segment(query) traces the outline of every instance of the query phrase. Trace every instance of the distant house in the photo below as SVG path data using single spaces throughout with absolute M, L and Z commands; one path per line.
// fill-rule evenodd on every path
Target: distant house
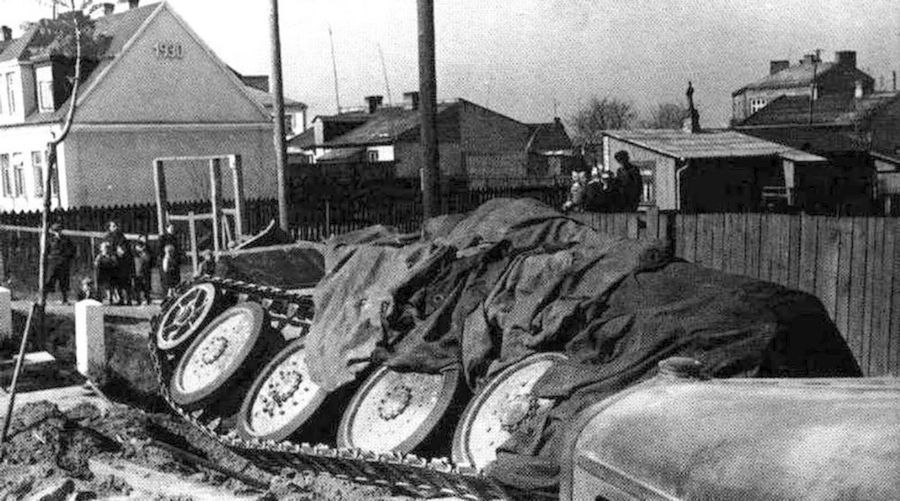
M 841 179 L 823 157 L 734 131 L 691 132 L 687 130 L 604 130 L 602 137 L 602 161 L 613 172 L 621 167 L 614 155 L 620 151 L 628 152 L 630 161 L 640 169 L 644 186 L 641 206 L 688 212 L 740 212 L 765 210 L 778 205 L 813 211 L 831 212 L 837 203 L 855 207 L 869 202 L 865 182 L 855 178 Z M 822 193 L 822 185 L 842 187 L 843 198 L 835 200 L 830 193 Z M 843 207 L 843 211 L 850 212 L 852 208 Z
M 768 75 L 738 89 L 732 93 L 733 115 L 733 123 L 741 122 L 782 96 L 802 96 L 818 98 L 837 95 L 852 96 L 857 92 L 868 94 L 874 90 L 874 79 L 856 67 L 856 51 L 838 51 L 833 62 L 822 62 L 817 55 L 807 54 L 795 65 L 786 60 L 771 61 Z
M 261 91 L 249 86 L 227 67 L 166 2 L 140 6 L 138 0 L 131 0 L 127 9 L 116 13 L 114 4 L 106 4 L 94 26 L 107 40 L 102 52 L 84 60 L 84 77 L 77 96 L 70 95 L 74 63 L 52 52 L 49 37 L 38 36 L 34 26 L 13 40 L 10 29 L 2 29 L 4 41 L 0 46 L 0 211 L 36 210 L 42 206 L 47 141 L 61 130 L 70 99 L 77 99 L 79 108 L 72 131 L 59 150 L 59 169 L 54 188 L 53 206 L 67 207 L 145 203 L 154 201 L 152 163 L 155 158 L 191 155 L 241 154 L 247 197 L 273 197 L 277 193 L 271 118 Z M 194 161 L 175 164 L 167 173 L 168 195 L 171 201 L 195 199 L 209 195 L 205 162 Z
M 560 120 L 545 124 L 526 124 L 466 100 L 456 100 L 438 103 L 436 118 L 441 172 L 444 177 L 480 182 L 499 178 L 544 179 L 560 175 L 573 154 L 571 142 Z M 418 178 L 423 150 L 420 143 L 420 113 L 418 109 L 418 92 L 404 94 L 404 103 L 400 106 L 383 106 L 383 96 L 368 96 L 366 109 L 327 116 L 318 116 L 313 120 L 312 127 L 289 142 L 289 152 L 295 165 L 315 164 L 337 170 L 341 166 L 371 167 L 388 166 L 393 177 Z
M 833 77 L 818 83 L 824 90 L 797 94 L 783 94 L 773 98 L 762 108 L 734 123 L 733 128 L 744 133 L 827 157 L 837 168 L 847 171 L 877 171 L 876 195 L 900 194 L 900 92 L 875 92 L 870 78 L 848 62 L 841 64 L 843 53 L 839 53 L 835 63 L 829 63 Z M 854 54 L 843 58 L 856 62 Z M 829 81 L 834 85 L 827 87 L 822 83 Z
M 274 118 L 274 103 L 269 86 L 269 77 L 265 75 L 242 75 L 232 68 L 229 69 L 244 83 L 252 97 L 262 105 Z M 304 103 L 285 96 L 283 100 L 284 102 L 285 124 L 285 134 L 289 138 L 307 129 L 307 114 L 308 106 Z

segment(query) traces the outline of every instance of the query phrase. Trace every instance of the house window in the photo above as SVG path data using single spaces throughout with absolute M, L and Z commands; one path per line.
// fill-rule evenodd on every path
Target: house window
M 53 111 L 54 107 L 53 90 L 51 81 L 41 81 L 38 86 L 39 98 L 39 103 L 41 111 Z
M 14 91 L 15 87 L 13 82 L 14 74 L 12 73 L 7 73 L 6 76 L 7 98 L 7 108 L 9 114 L 14 114 L 16 109 L 15 97 L 15 93 Z
M 652 161 L 648 162 L 633 162 L 638 169 L 641 176 L 642 184 L 641 204 L 654 205 L 656 201 L 655 192 L 655 162 Z
M 16 197 L 21 197 L 25 196 L 25 187 L 24 164 L 23 154 L 19 153 L 14 153 L 12 157 L 12 163 L 14 195 Z
M 34 196 L 37 198 L 43 197 L 44 190 L 43 181 L 43 153 L 39 151 L 34 151 L 31 153 L 33 176 L 34 190 Z
M 284 117 L 284 131 L 286 136 L 293 135 L 293 115 L 287 114 Z
M 9 155 L 7 154 L 0 154 L 0 190 L 2 190 L 2 196 L 7 197 L 12 197 L 12 186 L 10 170 Z
M 767 100 L 764 98 L 754 98 L 750 100 L 750 108 L 751 114 L 755 113 L 763 108 L 767 105 Z
M 379 154 L 377 150 L 368 150 L 367 153 L 367 159 L 369 163 L 377 163 L 379 160 Z

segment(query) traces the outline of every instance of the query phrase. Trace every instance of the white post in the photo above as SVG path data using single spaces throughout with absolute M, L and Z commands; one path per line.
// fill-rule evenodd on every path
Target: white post
M 87 377 L 101 377 L 105 374 L 106 366 L 106 359 L 103 304 L 94 300 L 84 300 L 76 303 L 75 310 L 76 364 L 78 371 Z
M 11 299 L 11 291 L 6 288 L 0 287 L 0 340 L 5 340 L 13 337 L 12 328 Z

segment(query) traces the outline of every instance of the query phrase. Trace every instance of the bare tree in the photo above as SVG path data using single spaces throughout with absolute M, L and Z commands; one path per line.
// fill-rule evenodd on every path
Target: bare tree
M 642 122 L 641 126 L 645 128 L 656 129 L 680 129 L 685 118 L 691 116 L 687 107 L 677 103 L 670 102 L 668 103 L 659 103 L 656 109 L 652 110 L 651 115 L 648 120 Z
M 599 141 L 602 130 L 625 129 L 632 127 L 637 117 L 633 103 L 609 96 L 601 98 L 594 96 L 572 116 L 568 119 L 573 129 L 576 145 L 594 141 Z

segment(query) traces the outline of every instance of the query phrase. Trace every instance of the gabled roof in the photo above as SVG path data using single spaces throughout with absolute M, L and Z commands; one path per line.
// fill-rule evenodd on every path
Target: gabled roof
M 16 60 L 21 59 L 25 56 L 26 50 L 33 37 L 37 30 L 37 26 L 31 26 L 21 37 L 3 43 L 2 50 L 0 50 L 0 62 L 16 59 Z
M 273 107 L 273 100 L 271 94 L 263 91 L 258 88 L 245 84 L 245 87 L 248 94 L 261 105 L 267 108 Z M 284 101 L 284 106 L 291 106 L 303 108 L 308 108 L 305 103 L 291 99 L 285 96 Z
M 857 99 L 850 95 L 829 95 L 823 96 L 812 102 L 812 118 L 810 122 L 810 96 L 782 96 L 776 99 L 743 121 L 739 126 L 796 125 L 832 125 L 836 126 L 853 125 L 900 97 L 900 92 L 877 92 Z
M 354 114 L 353 120 L 368 117 L 364 123 L 344 134 L 324 143 L 322 147 L 348 147 L 387 144 L 393 143 L 403 134 L 418 127 L 420 123 L 420 114 L 418 110 L 386 107 L 378 110 L 371 114 Z M 458 101 L 449 103 L 439 103 L 437 107 L 437 114 L 443 113 L 458 105 Z M 319 117 L 325 120 L 332 120 L 337 117 Z
M 309 127 L 304 131 L 291 138 L 288 142 L 288 147 L 293 148 L 301 148 L 299 149 L 311 148 L 316 145 L 316 131 L 313 127 Z
M 713 131 L 694 133 L 670 129 L 638 129 L 636 130 L 616 130 L 604 131 L 603 135 L 636 145 L 664 155 L 679 159 L 778 156 L 786 156 L 794 158 L 802 158 L 806 161 L 825 161 L 825 159 L 779 144 L 734 131 Z
M 572 142 L 565 130 L 564 124 L 557 118 L 555 121 L 546 123 L 527 124 L 530 131 L 530 136 L 526 148 L 528 152 L 544 152 L 570 150 L 573 148 Z
M 803 87 L 810 86 L 814 78 L 817 82 L 827 74 L 835 71 L 850 72 L 854 74 L 855 78 L 874 83 L 872 77 L 855 67 L 842 66 L 833 62 L 819 62 L 814 64 L 810 62 L 802 62 L 764 77 L 733 92 L 732 97 L 749 90 L 777 89 Z
M 111 63 L 150 16 L 160 6 L 159 2 L 118 13 L 109 15 L 96 19 L 95 30 L 110 37 L 109 45 L 97 65 L 90 74 L 85 77 L 80 86 L 80 92 L 90 87 Z M 26 117 L 25 124 L 55 123 L 63 120 L 69 108 L 68 100 L 52 112 L 36 112 Z M 19 49 L 24 54 L 26 47 L 30 50 L 39 49 L 26 44 Z M 23 35 L 20 40 L 32 37 L 29 35 Z M 30 31 L 32 35 L 34 28 Z

